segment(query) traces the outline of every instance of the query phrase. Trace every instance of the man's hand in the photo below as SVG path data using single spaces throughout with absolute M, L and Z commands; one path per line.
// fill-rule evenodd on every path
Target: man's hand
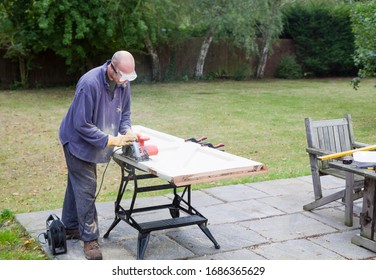
M 138 139 L 137 135 L 131 130 L 128 130 L 125 135 L 127 137 L 130 139 L 131 139 L 132 142 L 139 140 Z
M 120 135 L 116 136 L 108 135 L 108 139 L 107 146 L 111 147 L 116 146 L 120 146 L 131 145 L 132 143 L 133 142 L 137 140 L 137 138 L 134 133 L 130 130 L 129 129 L 125 135 L 118 134 Z

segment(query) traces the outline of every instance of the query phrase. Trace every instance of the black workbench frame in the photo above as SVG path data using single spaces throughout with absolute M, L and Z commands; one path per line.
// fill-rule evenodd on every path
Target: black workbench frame
M 150 237 L 150 233 L 154 231 L 180 227 L 193 225 L 197 225 L 213 243 L 216 249 L 221 248 L 207 227 L 208 220 L 191 205 L 191 185 L 181 186 L 177 186 L 170 182 L 163 184 L 139 187 L 138 180 L 145 180 L 155 178 L 159 178 L 155 175 L 151 174 L 137 168 L 129 163 L 114 158 L 115 162 L 121 167 L 121 181 L 115 203 L 115 217 L 113 222 L 106 233 L 104 234 L 104 238 L 108 238 L 111 231 L 120 221 L 124 221 L 138 231 L 137 254 L 137 259 L 143 259 Z M 154 191 L 172 189 L 174 196 L 172 203 L 147 207 L 135 208 L 135 204 L 138 193 Z M 152 211 L 160 209 L 168 209 L 172 218 L 170 219 L 139 223 L 132 217 L 133 213 Z M 129 182 L 133 181 L 134 186 L 132 199 L 128 210 L 121 206 L 121 201 Z M 178 194 L 178 188 L 183 189 L 182 194 Z M 185 212 L 185 216 L 180 217 L 181 212 Z M 187 200 L 183 198 L 187 195 Z

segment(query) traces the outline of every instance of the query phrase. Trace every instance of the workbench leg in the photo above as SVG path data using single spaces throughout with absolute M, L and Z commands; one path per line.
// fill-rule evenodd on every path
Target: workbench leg
M 121 220 L 120 218 L 116 217 L 115 219 L 108 230 L 104 235 L 103 237 L 106 238 L 108 237 L 110 232 Z
M 212 241 L 215 246 L 216 249 L 220 249 L 220 246 L 215 239 L 205 224 L 198 224 L 198 225 L 200 228 L 208 238 Z
M 138 260 L 142 260 L 144 257 L 145 252 L 150 238 L 150 233 L 143 233 L 139 232 L 138 236 L 137 251 L 137 258 Z

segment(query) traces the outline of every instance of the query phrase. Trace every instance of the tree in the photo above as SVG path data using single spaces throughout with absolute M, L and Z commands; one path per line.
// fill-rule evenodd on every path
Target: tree
M 26 88 L 27 84 L 28 73 L 30 69 L 34 52 L 41 48 L 38 40 L 38 36 L 35 30 L 34 23 L 30 17 L 30 14 L 32 7 L 33 0 L 3 0 L 0 4 L 0 46 L 6 50 L 5 57 L 16 60 L 18 61 L 20 78 L 20 84 Z
M 376 76 L 376 16 L 375 18 L 376 10 L 376 1 L 367 1 L 355 4 L 351 12 L 352 29 L 355 37 L 355 50 L 354 59 L 355 63 L 359 68 L 358 76 L 352 80 L 352 84 L 355 90 L 359 87 L 360 79 L 367 77 L 372 77 Z
M 260 59 L 257 67 L 256 78 L 263 78 L 269 54 L 272 49 L 272 44 L 275 39 L 277 39 L 283 30 L 282 10 L 284 5 L 285 5 L 282 0 L 258 0 L 259 14 L 258 21 L 257 25 L 259 33 L 261 37 L 261 44 L 260 48 L 261 52 Z
M 51 0 L 4 0 L 0 5 L 0 21 L 2 28 L 0 32 L 0 44 L 7 49 L 7 57 L 20 59 L 20 69 L 22 81 L 27 81 L 27 74 L 24 60 L 31 61 L 33 55 L 43 50 L 51 50 L 56 54 L 64 58 L 70 72 L 84 72 L 96 65 L 99 61 L 103 61 L 103 56 L 111 54 L 116 50 L 121 49 L 142 52 L 146 49 L 152 58 L 153 80 L 160 80 L 160 70 L 158 48 L 161 44 L 175 41 L 171 37 L 179 33 L 175 31 L 178 25 L 175 15 L 178 1 L 170 0 L 92 0 L 82 2 L 78 0 L 61 1 Z
M 161 71 L 159 59 L 158 48 L 161 45 L 170 43 L 175 30 L 178 28 L 178 24 L 177 16 L 179 11 L 176 1 L 170 0 L 141 0 L 125 1 L 123 6 L 119 0 L 117 4 L 124 7 L 124 9 L 118 9 L 116 14 L 120 21 L 120 25 L 124 25 L 125 33 L 117 40 L 124 45 L 127 44 L 130 48 L 134 48 L 140 51 L 145 48 L 148 54 L 150 55 L 152 63 L 152 81 L 161 81 Z
M 236 45 L 245 48 L 248 55 L 255 49 L 256 44 L 255 9 L 257 9 L 256 1 L 251 0 L 198 0 L 194 1 L 191 1 L 191 24 L 198 30 L 202 31 L 203 37 L 204 37 L 196 65 L 195 74 L 195 79 L 201 79 L 203 76 L 204 63 L 210 46 L 213 41 L 226 40 L 230 40 Z
M 195 76 L 198 79 L 202 78 L 205 60 L 210 46 L 213 40 L 231 40 L 237 46 L 245 49 L 247 58 L 254 53 L 260 53 L 260 61 L 257 70 L 257 77 L 262 78 L 272 46 L 273 40 L 277 38 L 283 30 L 282 9 L 288 0 L 233 0 L 229 1 L 219 0 L 198 0 L 191 3 L 196 7 L 194 15 L 196 20 L 195 24 L 200 28 L 205 31 L 205 34 L 196 65 Z M 257 36 L 261 36 L 261 51 L 258 51 Z
M 36 21 L 41 34 L 39 40 L 45 44 L 45 48 L 51 49 L 57 54 L 65 58 L 66 64 L 68 65 L 71 72 L 78 71 L 83 72 L 92 67 L 97 63 L 98 56 L 103 55 L 104 52 L 109 53 L 113 53 L 113 41 L 116 35 L 117 19 L 110 15 L 115 13 L 110 1 L 98 0 L 83 1 L 77 0 L 62 1 L 48 0 L 34 1 L 32 12 L 32 16 Z

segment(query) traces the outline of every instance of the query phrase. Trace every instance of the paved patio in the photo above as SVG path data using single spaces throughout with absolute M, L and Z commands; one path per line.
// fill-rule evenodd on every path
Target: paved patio
M 202 260 L 313 260 L 376 259 L 376 253 L 351 243 L 351 238 L 360 232 L 359 223 L 362 201 L 358 200 L 355 204 L 354 215 L 354 227 L 344 226 L 344 206 L 341 201 L 334 202 L 311 212 L 303 211 L 303 205 L 313 201 L 313 190 L 310 176 L 296 178 L 277 180 L 246 184 L 217 187 L 192 192 L 192 205 L 209 220 L 208 227 L 220 245 L 221 249 L 215 249 L 212 243 L 197 226 L 192 226 L 152 232 L 145 256 L 145 260 L 183 260 L 187 259 Z M 101 245 L 104 259 L 111 260 L 124 260 L 136 258 L 137 231 L 124 222 L 120 222 L 111 232 L 108 238 L 101 237 L 99 241 Z M 50 214 L 54 213 L 61 217 L 61 209 L 47 211 L 19 214 L 15 217 L 35 239 L 46 230 L 45 223 Z M 67 240 L 68 249 L 66 254 L 52 256 L 48 245 L 44 245 L 45 251 L 57 260 L 76 260 L 85 259 L 83 252 L 83 242 L 75 240 Z M 114 218 L 114 202 L 97 203 L 101 236 L 107 231 Z M 172 195 L 137 199 L 137 206 L 155 205 L 172 201 Z M 344 181 L 327 175 L 324 179 L 323 188 L 329 193 L 344 185 Z M 157 211 L 152 213 L 137 213 L 139 220 L 147 221 L 158 218 L 170 218 L 169 213 Z M 122 205 L 127 205 L 128 200 L 124 200 Z

